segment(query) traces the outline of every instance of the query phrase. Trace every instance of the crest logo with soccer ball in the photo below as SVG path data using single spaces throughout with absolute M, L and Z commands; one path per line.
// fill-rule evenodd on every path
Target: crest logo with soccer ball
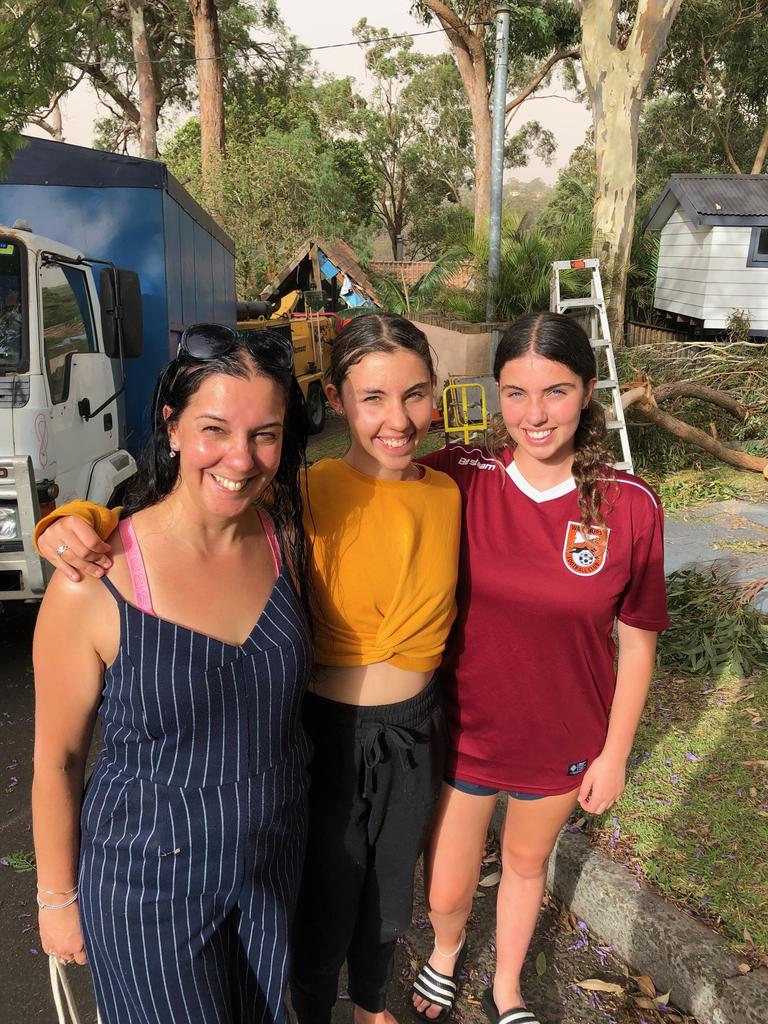
M 586 533 L 579 522 L 568 521 L 563 551 L 563 559 L 566 566 L 572 573 L 581 576 L 593 576 L 601 570 L 606 560 L 610 529 L 591 525 Z

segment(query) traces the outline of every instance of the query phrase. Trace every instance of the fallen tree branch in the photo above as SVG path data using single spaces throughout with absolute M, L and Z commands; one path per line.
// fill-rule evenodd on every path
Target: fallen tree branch
M 633 396 L 633 400 L 623 407 L 627 408 L 631 405 L 632 409 L 642 417 L 684 441 L 711 454 L 721 461 L 740 469 L 761 473 L 768 479 L 768 459 L 731 449 L 699 429 L 688 424 L 665 412 L 649 402 L 644 388 L 636 388 L 623 396 L 623 399 Z
M 737 401 L 730 395 L 725 392 L 691 382 L 673 382 L 653 387 L 653 396 L 658 404 L 679 397 L 698 399 L 718 406 L 731 414 L 741 422 L 745 422 L 749 415 L 749 409 Z

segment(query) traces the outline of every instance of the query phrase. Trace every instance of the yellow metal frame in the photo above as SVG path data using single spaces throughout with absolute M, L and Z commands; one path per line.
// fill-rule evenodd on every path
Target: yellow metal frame
M 485 431 L 488 425 L 488 420 L 485 389 L 481 383 L 450 383 L 444 389 L 442 395 L 442 402 L 444 429 L 446 434 L 457 433 L 463 433 L 465 444 L 469 445 L 470 433 L 474 432 Z M 479 391 L 481 414 L 481 421 L 471 421 L 469 411 L 470 403 L 468 394 L 473 388 Z M 455 425 L 449 424 L 452 412 L 459 424 Z

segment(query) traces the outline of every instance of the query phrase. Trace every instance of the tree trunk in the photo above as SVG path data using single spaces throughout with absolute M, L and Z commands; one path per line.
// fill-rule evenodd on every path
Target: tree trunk
M 62 114 L 59 94 L 54 94 L 51 98 L 51 111 L 50 115 L 51 123 L 51 133 L 54 140 L 58 142 L 64 142 Z
M 475 166 L 474 182 L 475 186 L 474 224 L 475 234 L 488 232 L 490 210 L 491 182 L 492 118 L 488 102 L 487 83 L 484 74 L 481 83 L 476 77 L 472 87 L 472 93 L 468 91 L 473 127 Z
M 188 0 L 193 20 L 195 36 L 195 51 L 200 110 L 201 150 L 203 180 L 214 209 L 218 205 L 215 198 L 219 193 L 218 180 L 219 163 L 225 148 L 223 86 L 223 76 L 221 62 L 221 47 L 217 5 L 215 0 Z
M 768 117 L 766 123 L 759 147 L 751 170 L 751 174 L 758 174 L 762 173 L 768 151 Z
M 144 7 L 144 0 L 126 0 L 129 17 L 139 96 L 139 136 L 140 156 L 147 159 L 156 159 L 158 154 L 157 149 L 157 101 L 155 79 L 152 68 L 150 48 L 146 30 Z
M 600 259 L 613 341 L 616 346 L 623 344 L 626 277 L 631 252 L 636 202 L 637 135 L 642 98 L 682 0 L 640 0 L 630 34 L 618 31 L 619 0 L 572 0 L 581 15 L 582 35 L 581 53 L 583 70 L 593 113 L 597 169 L 596 199 L 593 217 L 593 250 Z
M 478 16 L 476 25 L 460 16 L 445 0 L 424 0 L 425 6 L 429 8 L 437 18 L 449 39 L 468 99 L 472 118 L 475 159 L 475 194 L 474 229 L 476 234 L 487 232 L 490 207 L 490 176 L 492 120 L 489 102 L 488 73 L 485 45 L 485 29 L 482 18 Z
M 619 347 L 624 343 L 625 295 L 627 271 L 630 259 L 636 206 L 637 137 L 641 103 L 629 83 L 615 80 L 611 82 L 607 79 L 597 83 L 593 100 L 593 115 L 596 143 L 596 195 L 593 213 L 593 255 L 599 259 L 608 312 L 609 325 L 614 346 Z

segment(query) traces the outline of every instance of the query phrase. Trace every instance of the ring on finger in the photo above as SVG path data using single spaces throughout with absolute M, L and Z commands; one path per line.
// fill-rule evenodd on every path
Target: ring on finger
M 62 543 L 54 550 L 58 556 L 62 556 L 68 549 L 68 545 L 66 543 Z

